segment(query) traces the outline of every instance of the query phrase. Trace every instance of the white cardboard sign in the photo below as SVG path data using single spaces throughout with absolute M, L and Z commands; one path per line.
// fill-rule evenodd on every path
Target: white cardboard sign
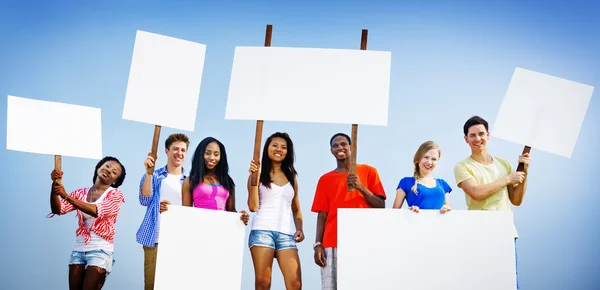
M 492 136 L 509 141 L 525 145 L 540 150 L 570 158 L 574 149 L 593 91 L 594 87 L 560 78 L 520 68 L 516 68 L 492 130 Z
M 7 99 L 7 149 L 11 150 L 41 154 L 57 155 L 93 159 L 102 159 L 101 109 L 77 105 L 24 98 L 9 95 Z
M 233 64 L 226 110 L 225 119 L 331 123 L 357 124 L 387 126 L 388 112 L 391 60 L 391 52 L 362 50 L 277 47 L 236 47 Z
M 350 290 L 375 289 L 379 290 L 396 289 L 427 290 L 451 289 L 472 290 L 503 290 L 516 288 L 516 272 L 513 221 L 512 211 L 465 211 L 455 210 L 442 215 L 436 210 L 422 210 L 419 214 L 403 209 L 338 209 L 338 289 Z
M 160 239 L 157 255 L 157 260 L 154 289 L 161 290 L 213 289 L 232 290 L 241 290 L 242 267 L 245 227 L 238 213 L 181 206 L 169 205 L 168 210 L 161 214 Z
M 206 45 L 193 42 L 138 30 L 136 36 L 122 118 L 129 120 L 189 131 L 194 131 L 197 110 L 206 49 Z

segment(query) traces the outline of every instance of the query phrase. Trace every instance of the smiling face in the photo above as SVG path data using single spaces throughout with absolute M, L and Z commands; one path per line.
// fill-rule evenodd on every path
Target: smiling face
M 121 176 L 122 172 L 122 167 L 118 162 L 110 160 L 101 165 L 97 170 L 97 179 L 104 184 L 111 185 Z
M 272 161 L 281 163 L 285 158 L 287 155 L 287 144 L 286 140 L 280 137 L 274 137 L 271 141 L 268 148 L 268 156 Z
M 351 152 L 350 149 L 351 149 L 349 140 L 344 136 L 336 136 L 333 140 L 331 144 L 331 152 L 337 160 L 344 160 L 350 157 Z
M 165 152 L 167 156 L 167 160 L 168 164 L 174 167 L 178 167 L 182 165 L 184 161 L 187 150 L 187 144 L 184 142 L 180 141 L 176 141 L 171 144 L 169 148 L 165 149 Z
M 439 151 L 436 149 L 430 149 L 430 150 L 426 152 L 424 156 L 422 157 L 418 163 L 420 175 L 424 176 L 432 172 L 435 168 L 440 156 L 439 155 Z
M 484 125 L 480 124 L 472 126 L 468 128 L 467 135 L 464 137 L 467 144 L 468 143 L 470 147 L 472 152 L 481 152 L 486 150 L 487 142 L 489 138 L 490 134 L 486 129 Z
M 221 154 L 219 145 L 215 142 L 210 142 L 207 146 L 204 152 L 204 157 L 205 165 L 208 170 L 213 170 L 217 165 L 219 163 Z

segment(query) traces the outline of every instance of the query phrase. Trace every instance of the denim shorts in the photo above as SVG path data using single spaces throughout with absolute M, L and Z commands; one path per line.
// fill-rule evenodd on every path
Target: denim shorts
M 276 251 L 287 249 L 297 249 L 296 242 L 293 235 L 286 234 L 279 232 L 275 231 L 261 230 L 252 230 L 250 233 L 248 243 L 250 249 L 254 246 L 260 246 L 272 248 Z
M 112 270 L 113 266 L 115 262 L 113 258 L 113 252 L 102 250 L 93 250 L 85 252 L 75 251 L 71 252 L 71 257 L 69 265 L 76 265 L 81 264 L 86 265 L 86 269 L 89 266 L 95 266 L 102 269 L 106 270 L 106 275 L 108 276 Z

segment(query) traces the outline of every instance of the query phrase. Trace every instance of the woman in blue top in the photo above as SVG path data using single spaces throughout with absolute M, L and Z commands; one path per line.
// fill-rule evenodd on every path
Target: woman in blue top
M 401 208 L 406 198 L 409 209 L 418 213 L 420 209 L 431 209 L 440 210 L 441 213 L 445 213 L 451 210 L 449 203 L 449 193 L 453 190 L 443 179 L 433 178 L 432 173 L 441 155 L 440 147 L 433 141 L 427 141 L 420 146 L 414 156 L 413 162 L 415 167 L 413 177 L 405 177 L 401 179 L 397 188 L 396 197 L 392 208 Z

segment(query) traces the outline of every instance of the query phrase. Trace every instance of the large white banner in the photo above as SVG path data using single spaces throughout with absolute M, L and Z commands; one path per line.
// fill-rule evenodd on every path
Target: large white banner
M 362 50 L 279 47 L 236 47 L 235 52 L 226 109 L 225 119 L 286 121 L 297 122 L 335 123 L 387 126 L 388 112 L 391 60 L 391 52 Z
M 129 120 L 189 131 L 194 131 L 205 56 L 206 46 L 202 44 L 143 31 L 137 31 L 130 70 L 122 118 Z
M 7 150 L 13 150 L 41 154 L 58 155 L 83 158 L 102 159 L 101 108 L 96 108 L 56 102 L 45 101 L 12 96 L 8 96 L 7 103 Z
M 241 220 L 239 213 L 180 206 L 169 205 L 168 210 L 161 214 L 160 227 L 160 234 L 155 277 L 155 290 L 217 289 L 222 290 L 241 290 L 241 284 L 245 226 Z
M 491 136 L 506 140 L 565 157 L 570 158 L 576 144 L 580 130 L 590 102 L 594 87 L 560 78 L 516 67 L 494 125 L 491 131 Z
M 463 211 L 455 210 L 442 215 L 436 210 L 422 210 L 417 214 L 404 209 L 338 209 L 338 290 L 389 289 L 434 290 L 444 289 L 451 290 L 504 290 L 516 288 L 516 274 L 513 219 L 512 212 L 490 211 Z

